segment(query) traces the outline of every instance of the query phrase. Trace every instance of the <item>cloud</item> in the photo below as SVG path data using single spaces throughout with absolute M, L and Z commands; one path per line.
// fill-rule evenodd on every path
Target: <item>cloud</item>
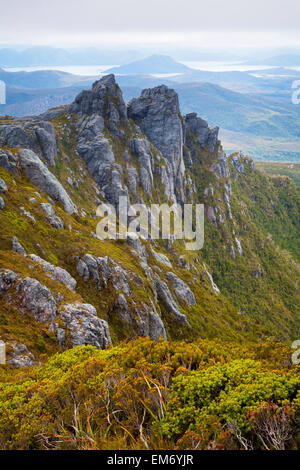
M 300 42 L 299 24 L 300 10 L 300 2 L 293 0 L 225 0 L 115 0 L 110 2 L 102 0 L 25 0 L 27 1 L 11 0 L 2 3 L 0 14 L 0 43 L 29 43 L 52 44 L 67 43 L 76 45 L 81 44 L 101 44 L 142 43 L 169 43 L 205 40 L 210 43 L 218 41 L 222 43 L 225 38 L 229 45 L 231 39 L 234 44 L 239 36 L 243 41 L 258 42 L 257 31 L 265 42 L 275 41 L 285 43 Z

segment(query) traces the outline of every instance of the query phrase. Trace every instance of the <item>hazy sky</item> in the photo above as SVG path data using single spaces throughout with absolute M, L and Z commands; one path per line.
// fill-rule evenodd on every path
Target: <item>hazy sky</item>
M 0 0 L 0 44 L 11 44 L 88 45 L 102 45 L 135 44 L 139 45 L 156 44 L 204 45 L 208 46 L 227 45 L 267 45 L 276 46 L 292 44 L 300 44 L 299 20 L 300 16 L 300 0 L 110 0 Z

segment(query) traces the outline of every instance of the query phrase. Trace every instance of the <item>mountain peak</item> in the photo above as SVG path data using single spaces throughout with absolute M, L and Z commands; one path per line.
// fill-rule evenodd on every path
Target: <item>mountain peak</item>
M 179 62 L 175 61 L 172 57 L 165 55 L 152 55 L 143 59 L 132 62 L 128 64 L 113 68 L 107 71 L 119 74 L 155 74 L 178 73 L 182 73 L 191 71 L 192 69 Z
M 69 107 L 69 112 L 78 114 L 79 115 L 97 114 L 103 117 L 107 116 L 111 118 L 113 114 L 115 119 L 127 118 L 127 112 L 126 105 L 123 99 L 122 93 L 115 81 L 115 77 L 112 73 L 101 78 L 93 84 L 92 89 L 83 91 L 76 97 L 74 102 Z M 119 116 L 116 118 L 116 113 Z

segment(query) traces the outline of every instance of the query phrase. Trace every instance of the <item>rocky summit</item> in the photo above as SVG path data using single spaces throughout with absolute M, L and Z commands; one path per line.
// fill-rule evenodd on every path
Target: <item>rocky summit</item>
M 91 90 L 82 91 L 70 105 L 50 110 L 38 117 L 18 118 L 0 116 L 0 340 L 6 344 L 6 372 L 13 375 L 30 369 L 40 371 L 29 375 L 32 382 L 46 379 L 52 367 L 57 371 L 57 385 L 61 377 L 68 383 L 59 397 L 69 411 L 66 390 L 77 390 L 79 403 L 89 395 L 88 386 L 109 417 L 108 435 L 117 425 L 110 414 L 110 405 L 122 410 L 118 416 L 130 430 L 123 439 L 125 449 L 130 435 L 138 445 L 147 448 L 150 437 L 143 434 L 143 423 L 152 421 L 152 408 L 157 406 L 162 435 L 183 448 L 190 448 L 192 437 L 185 424 L 188 420 L 194 433 L 207 418 L 208 402 L 214 407 L 214 416 L 224 414 L 214 401 L 225 382 L 231 386 L 237 376 L 250 384 L 253 372 L 269 383 L 280 382 L 280 374 L 266 371 L 255 362 L 259 357 L 263 362 L 273 348 L 277 361 L 286 364 L 273 344 L 285 344 L 300 338 L 299 191 L 289 177 L 270 177 L 256 170 L 253 160 L 241 152 L 226 156 L 218 136 L 218 128 L 210 125 L 195 113 L 181 115 L 177 93 L 164 85 L 142 91 L 141 96 L 126 104 L 113 74 L 94 82 Z M 182 239 L 154 239 L 149 232 L 138 238 L 100 240 L 96 234 L 98 205 L 105 202 L 118 208 L 120 195 L 131 204 L 205 204 L 205 240 L 202 250 L 188 252 Z M 0 448 L 4 441 L 17 448 L 23 438 L 29 449 L 39 433 L 45 446 L 51 447 L 47 434 L 60 435 L 53 418 L 51 426 L 40 410 L 41 421 L 19 435 L 16 430 L 9 434 L 17 419 L 3 430 L 0 405 Z M 175 402 L 184 408 L 180 391 L 188 374 L 197 370 L 190 378 L 194 395 L 189 402 L 193 411 L 181 413 Z M 202 398 L 201 383 L 215 383 L 210 399 Z M 164 405 L 170 393 L 171 375 L 177 384 L 166 414 Z M 125 379 L 128 367 L 136 388 L 132 395 Z M 147 365 L 151 358 L 160 364 L 159 378 Z M 126 421 L 134 407 L 142 407 L 137 420 Z M 66 379 L 67 368 L 78 367 L 72 379 Z M 109 388 L 104 402 L 100 396 L 103 383 Z M 82 386 L 79 392 L 71 381 L 77 375 Z M 128 412 L 125 404 L 137 396 L 137 401 Z M 207 368 L 218 367 L 216 382 Z M 63 419 L 75 430 L 67 410 Z M 39 396 L 49 396 L 45 403 L 52 403 L 49 389 Z M 114 385 L 118 391 L 119 401 L 113 402 Z M 195 411 L 199 403 L 203 404 L 203 416 Z M 239 437 L 239 431 L 231 424 L 231 434 Z M 226 365 L 231 354 L 236 366 Z M 145 383 L 144 395 L 135 391 Z M 225 440 L 224 420 L 220 420 Z M 91 380 L 96 372 L 104 375 Z M 238 353 L 242 344 L 250 345 Z M 137 367 L 138 360 L 142 371 L 129 368 Z

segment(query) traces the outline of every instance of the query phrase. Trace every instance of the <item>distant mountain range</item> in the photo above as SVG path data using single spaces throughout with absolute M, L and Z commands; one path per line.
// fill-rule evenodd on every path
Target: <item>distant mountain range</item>
M 299 66 L 300 68 L 300 55 L 290 54 L 283 54 L 275 56 L 274 56 L 257 62 L 255 63 L 267 65 L 282 66 L 288 66 L 286 67 L 293 66 Z
M 37 89 L 58 88 L 80 83 L 82 85 L 86 83 L 90 84 L 91 80 L 89 77 L 83 77 L 56 70 L 44 70 L 29 72 L 22 71 L 18 72 L 9 72 L 0 68 L 0 80 L 4 81 L 7 87 L 13 87 L 25 89 Z
M 78 65 L 121 64 L 131 61 L 141 56 L 141 52 L 134 50 L 102 50 L 94 47 L 84 48 L 73 50 L 65 50 L 67 49 L 39 46 L 35 46 L 21 51 L 8 48 L 4 48 L 0 49 L 0 67 L 21 67 L 44 66 L 57 66 Z
M 122 89 L 126 102 L 139 95 L 142 89 L 149 88 L 164 84 L 176 90 L 179 96 L 183 113 L 196 112 L 210 123 L 219 126 L 222 130 L 228 151 L 244 148 L 243 143 L 247 142 L 247 150 L 257 158 L 299 159 L 300 127 L 299 108 L 291 103 L 291 86 L 293 81 L 300 78 L 300 72 L 283 68 L 263 69 L 254 73 L 233 71 L 229 72 L 217 72 L 193 70 L 167 56 L 155 55 L 111 70 L 118 70 L 117 81 Z M 83 89 L 89 88 L 98 76 L 85 77 L 59 71 L 47 70 L 31 72 L 7 72 L 0 68 L 0 79 L 7 84 L 7 105 L 0 105 L 0 114 L 21 116 L 39 114 L 49 108 L 67 104 Z M 159 77 L 154 74 L 173 74 L 167 77 Z
M 117 67 L 112 68 L 106 71 L 109 73 L 122 74 L 158 74 L 181 73 L 186 73 L 194 70 L 166 55 L 153 55 L 143 59 L 132 62 L 128 64 Z

